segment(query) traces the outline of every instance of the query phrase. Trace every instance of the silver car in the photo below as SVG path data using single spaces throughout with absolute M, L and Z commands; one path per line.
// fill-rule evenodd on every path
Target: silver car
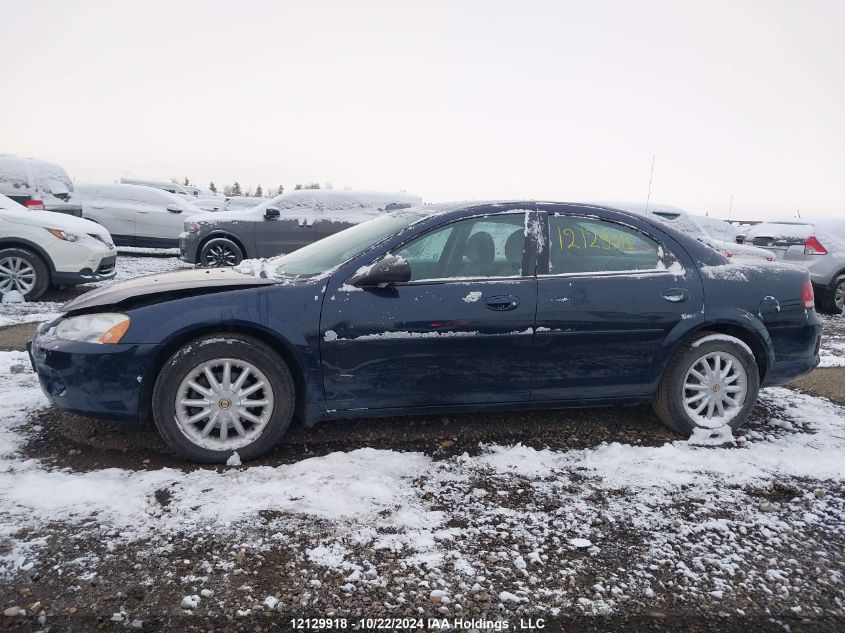
M 185 219 L 184 231 L 179 237 L 180 256 L 183 261 L 208 267 L 235 266 L 243 259 L 269 257 L 290 252 L 387 211 L 415 206 L 422 203 L 421 197 L 408 194 L 344 190 L 295 190 L 276 197 L 249 209 L 200 214 Z
M 745 243 L 766 249 L 775 254 L 778 261 L 802 265 L 809 270 L 819 310 L 835 314 L 841 314 L 845 305 L 845 221 L 839 220 L 804 221 L 789 222 L 767 222 L 754 226 L 745 237 Z

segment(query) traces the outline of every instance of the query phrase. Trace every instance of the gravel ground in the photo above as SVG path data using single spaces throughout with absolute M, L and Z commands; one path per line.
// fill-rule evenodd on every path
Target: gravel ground
M 164 445 L 153 430 L 89 420 L 45 406 L 20 349 L 35 324 L 0 327 L 0 387 L 8 402 L 0 439 L 5 446 L 0 469 L 0 596 L 3 626 L 15 630 L 75 631 L 108 630 L 251 631 L 290 630 L 290 616 L 346 617 L 350 628 L 362 617 L 481 618 L 517 629 L 531 618 L 544 618 L 547 630 L 586 631 L 843 631 L 845 620 L 845 410 L 836 404 L 845 392 L 845 319 L 825 317 L 825 348 L 831 363 L 790 389 L 765 390 L 748 426 L 720 445 L 694 446 L 661 427 L 647 407 L 355 420 L 293 430 L 271 455 L 246 467 L 199 467 L 185 463 Z M 163 270 L 175 263 L 170 259 L 125 257 L 126 273 Z M 17 323 L 57 309 L 67 293 L 26 314 L 4 313 Z M 434 628 L 427 622 L 409 621 L 388 629 Z

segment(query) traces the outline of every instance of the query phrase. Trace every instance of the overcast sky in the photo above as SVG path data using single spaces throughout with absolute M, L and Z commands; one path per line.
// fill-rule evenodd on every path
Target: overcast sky
M 733 218 L 832 216 L 845 218 L 845 1 L 737 2 L 570 1 L 385 2 L 181 1 L 156 2 L 0 0 L 0 151 L 58 161 L 78 181 L 112 181 L 127 173 L 136 178 L 189 178 L 198 184 L 286 185 L 314 181 L 379 190 L 408 190 L 430 200 L 521 198 L 646 201 L 652 156 L 656 156 L 651 200 L 725 218 L 733 194 Z

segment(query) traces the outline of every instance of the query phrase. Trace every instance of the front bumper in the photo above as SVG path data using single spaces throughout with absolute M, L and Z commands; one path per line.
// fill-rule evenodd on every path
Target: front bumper
M 183 232 L 179 236 L 178 240 L 180 255 L 180 259 L 185 262 L 191 264 L 196 264 L 198 261 L 198 253 L 199 239 L 198 232 L 191 233 Z
M 70 286 L 113 279 L 116 275 L 116 255 L 112 255 L 101 259 L 96 269 L 87 267 L 75 272 L 61 271 L 56 271 L 53 276 L 53 285 Z
M 158 349 L 159 345 L 106 345 L 68 341 L 49 336 L 49 324 L 41 325 L 35 339 L 27 345 L 33 367 L 38 376 L 42 390 L 51 402 L 61 408 L 87 416 L 137 421 L 140 416 L 141 398 L 147 377 L 146 373 Z

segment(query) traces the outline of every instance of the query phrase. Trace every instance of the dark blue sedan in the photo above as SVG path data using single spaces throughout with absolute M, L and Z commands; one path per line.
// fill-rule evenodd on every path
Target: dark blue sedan
M 43 389 L 55 405 L 87 415 L 138 420 L 152 417 L 164 438 L 183 455 L 198 462 L 223 462 L 236 450 L 243 459 L 257 458 L 278 443 L 295 415 L 309 425 L 324 420 L 366 416 L 502 409 L 652 403 L 659 419 L 682 434 L 743 424 L 754 406 L 760 386 L 785 384 L 811 371 L 819 361 L 820 328 L 807 271 L 787 265 L 737 265 L 696 240 L 643 217 L 594 205 L 535 202 L 511 202 L 418 207 L 378 217 L 274 260 L 248 261 L 236 269 L 201 269 L 144 277 L 95 290 L 65 305 L 65 316 L 40 328 L 30 350 Z

